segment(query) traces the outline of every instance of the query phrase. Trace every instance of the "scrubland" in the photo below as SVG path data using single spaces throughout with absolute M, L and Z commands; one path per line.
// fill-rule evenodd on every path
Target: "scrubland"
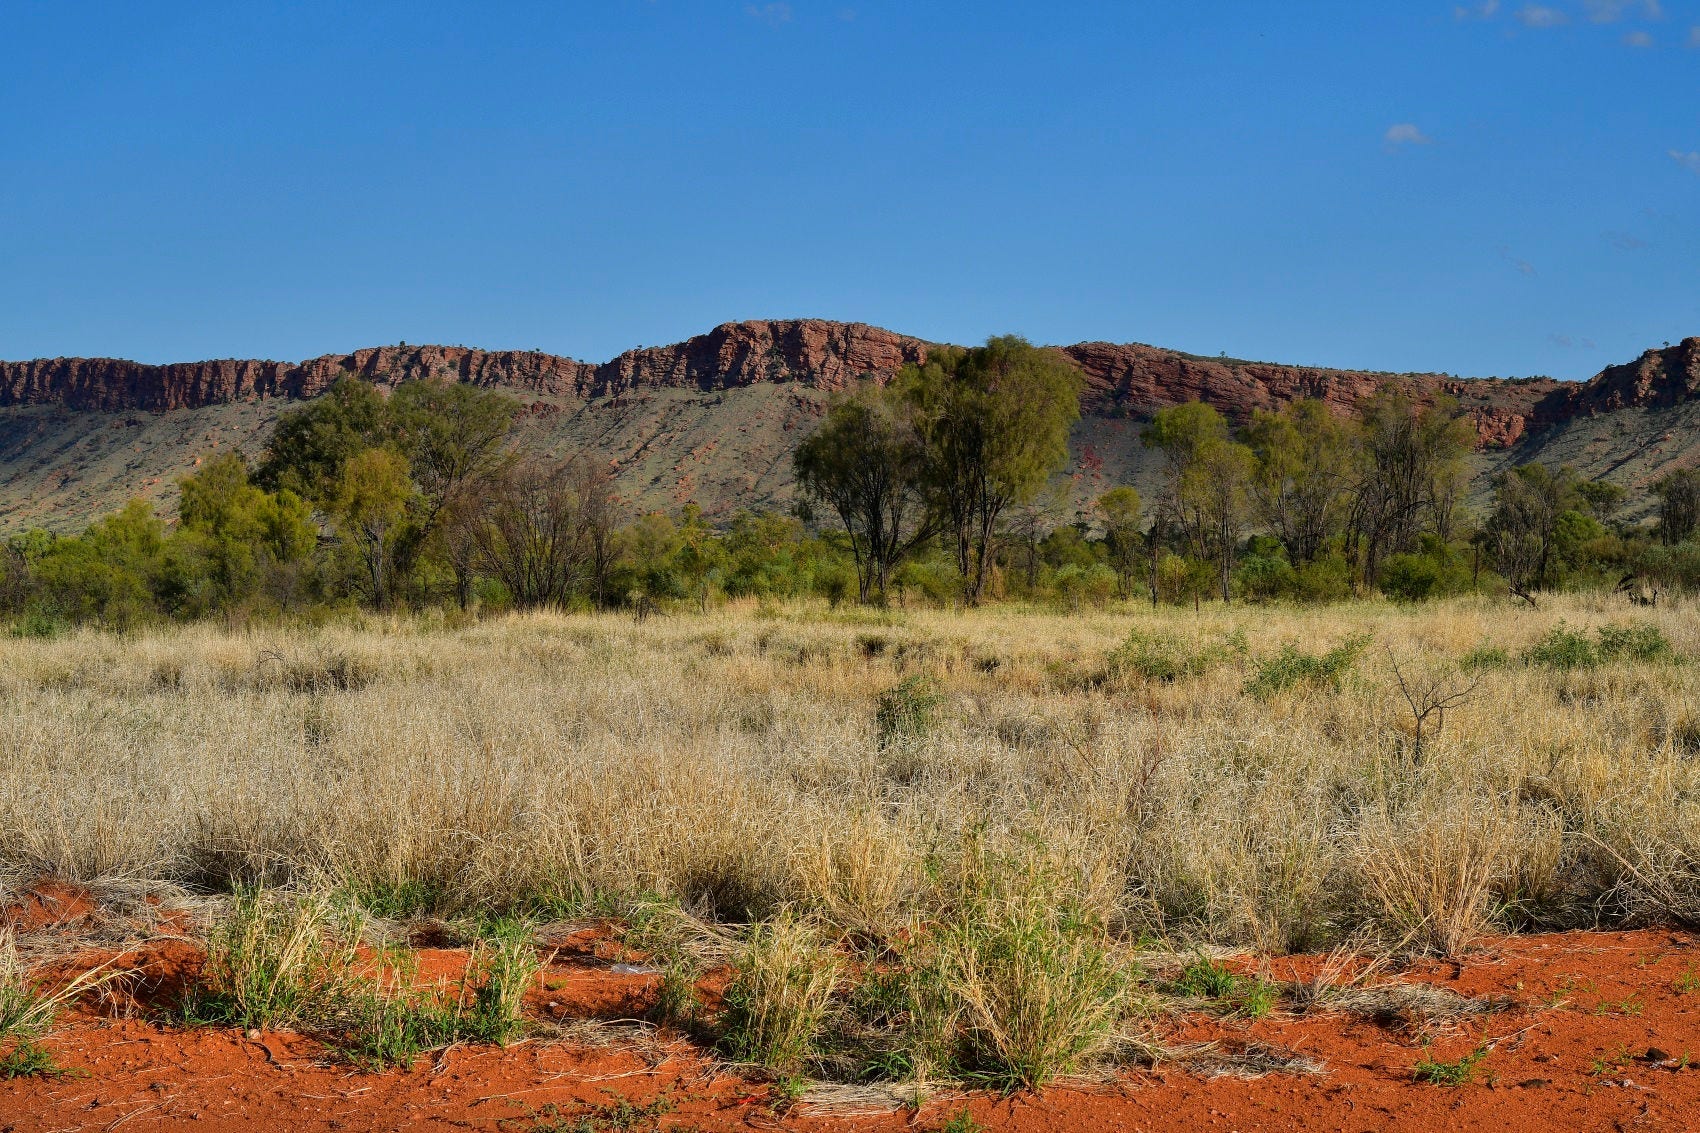
M 601 913 L 627 924 L 633 946 L 668 959 L 674 1019 L 701 1019 L 690 982 L 710 962 L 731 971 L 717 1025 L 729 1054 L 788 1073 L 1038 1082 L 1078 1068 L 1128 1037 L 1126 1018 L 1144 994 L 1139 955 L 1227 946 L 1266 954 L 1326 950 L 1456 954 L 1488 931 L 1690 923 L 1700 918 L 1700 616 L 1686 603 L 1650 609 L 1580 597 L 1547 599 L 1538 610 L 1473 599 L 1404 607 L 1379 602 L 1316 608 L 1125 609 L 1070 615 L 1005 607 L 963 613 L 734 604 L 701 616 L 515 615 L 465 625 L 372 616 L 323 628 L 178 627 L 139 634 L 0 640 L 0 868 L 13 886 L 47 875 L 98 887 L 150 883 L 208 895 L 264 889 L 338 899 L 378 917 L 555 918 Z M 1221 998 L 1185 983 L 1228 979 L 1205 963 L 1168 991 Z

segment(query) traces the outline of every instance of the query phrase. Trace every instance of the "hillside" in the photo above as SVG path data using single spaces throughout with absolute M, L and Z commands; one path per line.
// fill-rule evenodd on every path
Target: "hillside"
M 600 365 L 536 352 L 493 352 L 450 346 L 388 346 L 294 362 L 223 360 L 155 366 L 113 359 L 50 359 L 0 364 L 0 530 L 36 524 L 72 530 L 137 494 L 169 507 L 177 480 L 209 454 L 233 447 L 255 454 L 282 409 L 321 393 L 344 371 L 387 385 L 435 375 L 505 390 L 525 404 L 522 427 L 527 443 L 559 451 L 590 447 L 615 463 L 624 496 L 640 508 L 671 508 L 694 498 L 713 515 L 751 506 L 784 506 L 790 499 L 789 453 L 832 393 L 863 380 L 886 381 L 906 363 L 924 360 L 933 343 L 862 324 L 792 320 L 733 323 L 678 344 L 632 350 Z M 1575 384 L 1543 379 L 1459 379 L 1439 374 L 1390 374 L 1205 358 L 1138 344 L 1085 343 L 1059 348 L 1086 373 L 1088 391 L 1073 441 L 1075 496 L 1082 501 L 1116 482 L 1150 483 L 1154 464 L 1138 442 L 1142 423 L 1154 409 L 1197 398 L 1236 418 L 1301 397 L 1320 397 L 1343 412 L 1384 383 L 1399 382 L 1424 399 L 1444 393 L 1458 398 L 1478 429 L 1480 473 L 1533 459 L 1572 463 L 1584 472 L 1640 489 L 1668 467 L 1700 455 L 1700 338 L 1691 338 Z

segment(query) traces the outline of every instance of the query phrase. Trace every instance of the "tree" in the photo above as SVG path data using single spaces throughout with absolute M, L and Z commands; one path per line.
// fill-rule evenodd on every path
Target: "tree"
M 923 366 L 905 366 L 896 383 L 921 442 L 922 480 L 956 544 L 956 558 L 966 602 L 977 604 L 982 598 L 995 553 L 999 520 L 1011 503 L 1029 499 L 1066 460 L 1068 432 L 1078 416 L 1082 375 L 1061 354 L 1036 348 L 1019 336 L 991 337 L 983 348 L 938 348 Z
M 1121 595 L 1124 599 L 1132 596 L 1134 576 L 1142 564 L 1141 501 L 1138 491 L 1128 485 L 1111 489 L 1098 498 L 1095 509 L 1104 532 L 1104 539 L 1110 565 L 1116 572 Z
M 1505 578 L 1512 593 L 1534 606 L 1533 592 L 1547 585 L 1556 543 L 1563 519 L 1579 499 L 1576 474 L 1567 466 L 1555 471 L 1541 464 L 1527 464 L 1495 477 L 1495 507 L 1484 528 L 1496 570 Z
M 251 483 L 245 461 L 239 453 L 228 452 L 210 459 L 199 472 L 181 480 L 177 540 L 190 546 L 204 563 L 210 592 L 200 596 L 199 611 L 238 602 L 254 594 L 283 571 L 310 558 L 319 536 L 309 505 L 288 488 L 269 493 Z
M 266 489 L 287 488 L 321 507 L 336 493 L 345 464 L 359 452 L 384 445 L 390 436 L 383 396 L 369 383 L 345 373 L 321 397 L 279 417 L 254 479 Z
M 521 460 L 508 463 L 492 480 L 482 522 L 476 530 L 481 563 L 506 586 L 515 605 L 524 608 L 563 605 L 590 580 L 594 554 L 592 527 L 602 520 L 595 497 L 601 491 L 598 471 L 582 459 L 563 461 Z
M 1657 529 L 1660 540 L 1667 545 L 1674 545 L 1688 540 L 1700 525 L 1700 469 L 1684 468 L 1670 472 L 1654 484 L 1653 489 L 1659 500 Z
M 869 603 L 876 591 L 883 600 L 893 569 L 917 546 L 936 531 L 920 482 L 922 464 L 918 438 L 907 420 L 897 413 L 889 396 L 866 390 L 832 403 L 821 426 L 794 452 L 793 465 L 804 501 L 832 510 L 848 536 L 856 571 L 859 602 Z
M 1256 411 L 1245 435 L 1258 463 L 1249 486 L 1259 518 L 1286 548 L 1289 561 L 1297 567 L 1315 560 L 1342 528 L 1349 512 L 1352 485 L 1357 471 L 1357 453 L 1352 424 L 1335 416 L 1321 400 L 1304 399 L 1284 405 L 1278 412 Z
M 1071 528 L 1063 526 L 1063 514 L 1068 502 L 1068 486 L 1066 481 L 1050 481 L 1030 499 L 1013 503 L 1009 508 L 1006 529 L 1021 553 L 1026 585 L 1030 591 L 1037 587 L 1042 548 L 1060 532 L 1074 533 Z
M 436 533 L 446 511 L 459 494 L 473 492 L 496 472 L 505 456 L 505 441 L 518 406 L 510 397 L 461 383 L 431 379 L 402 383 L 389 398 L 384 411 L 387 440 L 408 460 L 410 477 L 419 491 L 411 502 L 408 527 L 397 542 L 397 573 L 405 576 Z
M 1215 561 L 1223 600 L 1230 600 L 1233 556 L 1243 531 L 1248 503 L 1247 486 L 1256 461 L 1249 448 L 1232 440 L 1225 421 L 1214 408 L 1195 401 L 1157 411 L 1143 437 L 1144 445 L 1160 450 L 1165 456 L 1165 487 L 1160 506 L 1170 527 L 1178 531 L 1196 559 Z
M 1363 460 L 1355 493 L 1351 528 L 1354 542 L 1363 555 L 1364 580 L 1372 585 L 1378 580 L 1380 563 L 1387 555 L 1415 550 L 1426 517 L 1430 528 L 1445 541 L 1452 537 L 1468 471 L 1465 458 L 1476 438 L 1468 421 L 1460 416 L 1455 401 L 1444 396 L 1423 408 L 1401 387 L 1387 383 L 1361 406 Z
M 336 528 L 358 556 L 370 602 L 382 608 L 390 603 L 394 580 L 393 564 L 396 541 L 406 519 L 408 502 L 412 492 L 405 459 L 390 448 L 369 448 L 356 453 L 343 464 L 328 505 L 336 521 Z

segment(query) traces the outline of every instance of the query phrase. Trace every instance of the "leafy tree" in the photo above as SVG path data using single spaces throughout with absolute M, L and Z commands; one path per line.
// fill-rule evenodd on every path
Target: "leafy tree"
M 832 403 L 820 428 L 800 445 L 792 457 L 800 491 L 806 501 L 832 510 L 848 536 L 856 571 L 859 601 L 868 603 L 876 592 L 884 597 L 895 565 L 936 530 L 920 481 L 922 465 L 919 440 L 909 422 L 897 413 L 889 397 L 874 391 L 864 391 Z
M 1670 546 L 1688 540 L 1700 526 L 1700 469 L 1684 468 L 1670 472 L 1653 485 L 1653 489 L 1658 498 L 1658 534 L 1661 541 Z
M 1548 585 L 1561 525 L 1580 499 L 1575 472 L 1567 466 L 1555 471 L 1539 463 L 1520 466 L 1495 478 L 1495 508 L 1483 528 L 1496 570 L 1505 578 L 1512 593 L 1535 605 L 1534 592 Z
M 369 383 L 346 373 L 321 397 L 280 416 L 255 477 L 260 485 L 269 489 L 286 488 L 321 506 L 338 492 L 345 464 L 359 452 L 384 445 L 389 439 L 389 427 L 383 396 Z
M 1163 452 L 1167 471 L 1163 506 L 1187 540 L 1195 558 L 1215 561 L 1222 600 L 1230 600 L 1234 556 L 1248 516 L 1248 487 L 1256 461 L 1250 449 L 1230 439 L 1226 423 L 1214 408 L 1195 402 L 1158 410 L 1143 437 L 1144 443 Z
M 198 473 L 182 479 L 177 540 L 203 561 L 210 591 L 196 604 L 202 609 L 222 607 L 248 598 L 268 582 L 277 570 L 308 560 L 317 544 L 318 532 L 308 504 L 287 488 L 269 494 L 251 483 L 242 455 L 229 451 L 211 459 Z
M 1132 596 L 1134 575 L 1142 565 L 1142 538 L 1140 528 L 1142 502 L 1138 491 L 1131 487 L 1124 486 L 1111 489 L 1098 498 L 1095 509 L 1102 527 L 1110 566 L 1115 571 L 1121 596 L 1127 598 Z
M 1304 398 L 1284 406 L 1277 412 L 1256 411 L 1245 435 L 1258 461 L 1249 486 L 1259 519 L 1285 545 L 1289 562 L 1300 565 L 1313 561 L 1342 529 L 1349 513 L 1351 492 L 1357 473 L 1357 451 L 1353 425 L 1335 416 L 1322 401 Z
M 1443 397 L 1425 407 L 1418 404 L 1398 385 L 1383 385 L 1361 408 L 1364 459 L 1356 487 L 1352 520 L 1353 539 L 1362 552 L 1365 581 L 1376 583 L 1381 562 L 1388 554 L 1415 550 L 1425 526 L 1446 541 L 1452 537 L 1468 473 L 1466 459 L 1476 435 L 1452 399 Z
M 922 478 L 956 545 L 956 558 L 966 600 L 972 604 L 981 601 L 995 554 L 999 520 L 1011 503 L 1030 499 L 1066 459 L 1068 433 L 1078 415 L 1082 375 L 1058 353 L 1037 348 L 1018 336 L 993 337 L 980 349 L 935 349 L 924 366 L 906 366 L 896 382 L 921 442 Z
M 482 564 L 505 585 L 517 607 L 563 606 L 591 580 L 595 557 L 592 527 L 604 520 L 593 499 L 600 491 L 601 471 L 582 460 L 555 462 L 524 460 L 507 465 L 491 482 L 488 502 L 477 536 Z
M 394 587 L 394 551 L 407 519 L 407 508 L 412 492 L 405 459 L 391 448 L 369 448 L 356 453 L 343 464 L 328 504 L 338 531 L 358 556 L 369 601 L 380 607 L 389 605 Z

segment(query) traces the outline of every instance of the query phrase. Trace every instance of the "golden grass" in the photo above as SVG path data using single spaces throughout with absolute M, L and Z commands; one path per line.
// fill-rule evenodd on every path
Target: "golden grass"
M 1492 926 L 1583 925 L 1621 918 L 1700 920 L 1699 666 L 1621 661 L 1570 672 L 1517 665 L 1484 671 L 1472 697 L 1425 734 L 1422 760 L 1411 759 L 1411 715 L 1392 673 L 1437 674 L 1483 644 L 1517 654 L 1552 628 L 1650 620 L 1686 658 L 1700 658 L 1700 618 L 1690 605 L 1635 612 L 1606 598 L 1549 599 L 1538 612 L 1475 599 L 1407 609 L 1377 602 L 1317 609 L 1216 608 L 1061 615 L 1015 610 L 892 613 L 736 605 L 702 616 L 528 615 L 451 631 L 425 617 L 309 629 L 187 627 L 122 638 L 87 631 L 53 641 L 0 639 L 0 870 L 15 881 L 46 871 L 74 879 L 161 879 L 214 888 L 255 881 L 339 885 L 379 908 L 426 906 L 449 912 L 612 893 L 672 895 L 711 920 L 749 921 L 791 905 L 839 931 L 880 938 L 929 913 L 928 861 L 974 828 L 1003 846 L 1036 837 L 1061 866 L 1071 899 L 1125 939 L 1148 934 L 1274 950 L 1326 946 L 1365 929 L 1451 951 Z M 1246 685 L 1289 642 L 1314 655 L 1364 633 L 1372 642 L 1337 690 L 1313 684 L 1253 697 Z M 1134 629 L 1213 654 L 1209 663 L 1164 682 L 1110 662 Z M 880 698 L 913 677 L 941 698 L 925 726 L 881 743 Z M 1238 631 L 1244 652 L 1220 647 Z

